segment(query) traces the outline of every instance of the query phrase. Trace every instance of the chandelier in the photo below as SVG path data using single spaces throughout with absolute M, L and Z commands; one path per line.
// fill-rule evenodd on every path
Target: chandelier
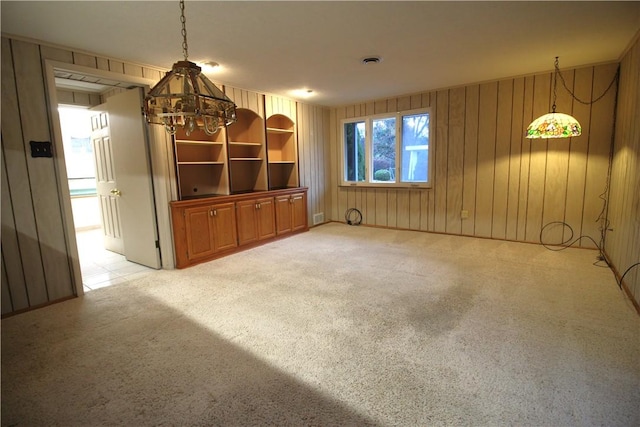
M 192 62 L 188 61 L 188 50 L 186 26 L 184 11 L 184 0 L 180 0 L 181 20 L 183 41 L 182 45 L 184 60 L 176 62 L 171 69 L 149 92 L 145 99 L 144 111 L 146 118 L 149 123 L 164 125 L 166 131 L 173 136 L 178 128 L 182 128 L 188 136 L 197 129 L 201 129 L 208 135 L 213 135 L 221 128 L 236 122 L 236 105 L 201 72 L 201 68 Z
M 547 138 L 561 138 L 576 137 L 581 135 L 581 125 L 575 118 L 570 115 L 562 113 L 556 113 L 557 81 L 557 77 L 560 71 L 558 57 L 555 57 L 555 68 L 553 84 L 553 99 L 552 112 L 543 115 L 535 120 L 528 126 L 527 131 L 526 138 L 532 139 Z

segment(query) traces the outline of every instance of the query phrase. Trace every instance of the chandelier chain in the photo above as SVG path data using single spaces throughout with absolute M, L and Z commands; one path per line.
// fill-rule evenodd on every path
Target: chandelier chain
M 180 5 L 181 15 L 180 19 L 182 26 L 182 31 L 183 41 L 182 45 L 185 62 L 186 61 L 188 60 L 188 47 L 187 40 L 186 21 L 184 11 L 184 0 L 180 0 Z
M 556 57 L 555 66 L 555 72 L 557 76 L 559 76 L 563 86 L 571 96 L 575 100 L 580 103 L 586 105 L 590 105 L 600 100 L 610 91 L 614 84 L 618 81 L 620 72 L 620 67 L 618 67 L 614 76 L 612 80 L 608 86 L 602 94 L 596 98 L 590 101 L 586 101 L 582 100 L 575 95 L 569 88 L 559 68 L 558 57 Z M 554 106 L 555 104 L 555 92 L 554 94 Z M 555 81 L 554 83 L 554 92 L 555 90 Z
M 557 89 L 557 76 L 559 73 L 559 61 L 557 56 L 555 59 L 555 71 L 553 83 L 553 97 L 552 112 L 555 113 L 556 111 Z

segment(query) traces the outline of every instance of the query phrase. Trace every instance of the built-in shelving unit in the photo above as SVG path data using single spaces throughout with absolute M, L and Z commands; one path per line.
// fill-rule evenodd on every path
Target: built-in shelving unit
M 199 130 L 187 136 L 182 130 L 173 137 L 180 200 L 171 201 L 171 215 L 177 268 L 183 268 L 308 229 L 307 206 L 307 188 L 299 187 L 299 181 L 296 118 L 297 108 L 295 101 L 234 88 L 225 88 L 225 92 L 236 105 L 237 121 L 210 137 Z
M 229 194 L 229 180 L 228 175 L 226 141 L 225 130 L 223 129 L 212 135 L 207 135 L 201 130 L 195 131 L 188 135 L 182 130 L 177 131 L 174 139 L 179 198 L 184 199 Z
M 187 136 L 184 130 L 179 129 L 173 139 L 175 150 L 175 163 L 179 200 L 295 188 L 299 186 L 299 173 L 296 119 L 297 110 L 295 101 L 271 95 L 265 95 L 236 88 L 225 88 L 225 92 L 236 104 L 237 121 L 212 135 L 207 135 L 200 128 Z
M 274 114 L 268 118 L 266 122 L 268 167 L 269 189 L 275 189 L 298 187 L 297 146 L 296 130 L 294 121 L 282 114 Z
M 238 118 L 237 122 L 228 127 L 228 137 L 230 180 L 230 194 L 243 193 L 253 191 L 262 191 L 267 189 L 267 175 L 265 163 L 266 159 L 264 128 L 264 119 L 250 109 L 238 108 L 236 113 Z

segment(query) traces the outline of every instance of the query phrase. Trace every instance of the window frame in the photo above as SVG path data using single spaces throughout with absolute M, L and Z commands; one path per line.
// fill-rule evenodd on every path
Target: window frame
M 433 188 L 433 170 L 434 156 L 433 119 L 431 107 L 416 109 L 341 119 L 340 124 L 340 186 L 354 187 L 412 188 Z M 402 147 L 403 143 L 402 124 L 404 116 L 418 115 L 427 113 L 429 117 L 428 140 L 427 182 L 402 182 Z M 373 181 L 373 120 L 395 117 L 396 132 L 395 155 L 395 182 L 379 181 Z M 345 124 L 365 122 L 365 181 L 350 181 L 346 179 L 347 174 L 345 133 Z

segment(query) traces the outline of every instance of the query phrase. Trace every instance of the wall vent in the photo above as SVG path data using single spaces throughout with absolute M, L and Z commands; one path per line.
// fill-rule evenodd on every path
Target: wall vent
M 313 225 L 316 225 L 324 222 L 324 213 L 317 213 L 313 215 Z

